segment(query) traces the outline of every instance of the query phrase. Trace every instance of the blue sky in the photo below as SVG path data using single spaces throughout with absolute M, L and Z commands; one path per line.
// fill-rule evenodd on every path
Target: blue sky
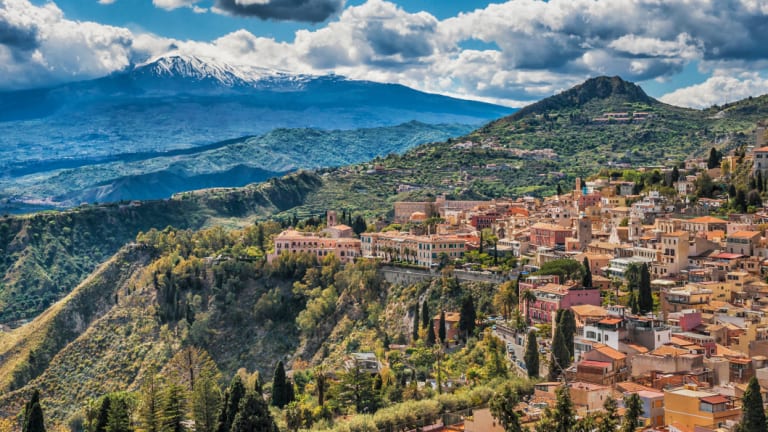
M 761 0 L 512 0 L 505 2 L 437 0 L 0 0 L 0 89 L 30 88 L 102 76 L 164 54 L 184 54 L 231 64 L 313 74 L 335 73 L 358 79 L 400 83 L 425 91 L 519 106 L 566 89 L 594 75 L 616 75 L 641 84 L 650 95 L 678 105 L 697 107 L 768 93 L 768 45 L 763 42 L 768 30 L 768 2 Z

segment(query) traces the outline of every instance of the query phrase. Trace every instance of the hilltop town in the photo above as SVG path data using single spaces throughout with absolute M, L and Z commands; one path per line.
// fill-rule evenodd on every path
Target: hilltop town
M 685 431 L 731 430 L 742 417 L 741 401 L 751 378 L 756 377 L 764 394 L 768 386 L 768 285 L 764 274 L 768 265 L 767 212 L 755 191 L 763 191 L 768 165 L 768 150 L 760 133 L 754 147 L 739 154 L 721 155 L 713 148 L 709 159 L 692 159 L 676 166 L 606 170 L 586 180 L 577 177 L 572 189 L 543 199 L 528 197 L 482 201 L 454 201 L 442 196 L 431 202 L 395 202 L 391 221 L 377 221 L 359 233 L 339 221 L 336 211 L 327 212 L 327 227 L 318 232 L 284 231 L 276 236 L 270 261 L 287 252 L 307 252 L 322 258 L 332 253 L 345 263 L 363 258 L 376 259 L 390 271 L 400 268 L 417 278 L 449 272 L 496 282 L 514 281 L 518 308 L 505 316 L 485 321 L 496 335 L 507 341 L 508 359 L 519 374 L 555 378 L 535 385 L 534 397 L 518 407 L 530 422 L 536 421 L 543 408 L 554 403 L 557 387 L 567 386 L 579 414 L 601 411 L 608 396 L 620 401 L 635 393 L 642 404 L 644 430 Z M 562 324 L 561 311 L 570 309 L 576 326 L 565 365 L 553 372 L 557 359 L 551 345 Z M 538 333 L 540 370 L 531 371 L 522 359 L 527 333 Z M 463 424 L 466 431 L 503 430 L 486 411 Z M 547 268 L 567 267 L 567 262 L 584 264 L 580 279 L 572 280 L 569 274 L 543 274 Z M 715 191 L 711 183 L 733 184 L 739 170 L 746 180 L 748 190 Z M 453 311 L 445 326 L 455 332 L 460 313 Z

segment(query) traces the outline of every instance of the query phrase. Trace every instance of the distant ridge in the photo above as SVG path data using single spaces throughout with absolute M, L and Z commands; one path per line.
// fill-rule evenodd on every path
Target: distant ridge
M 646 94 L 640 86 L 624 80 L 617 76 L 612 77 L 600 76 L 588 80 L 556 95 L 544 99 L 521 109 L 507 119 L 514 121 L 522 119 L 533 114 L 542 114 L 550 111 L 571 108 L 579 108 L 591 101 L 596 100 L 617 99 L 623 102 L 637 102 L 652 105 L 661 103 Z

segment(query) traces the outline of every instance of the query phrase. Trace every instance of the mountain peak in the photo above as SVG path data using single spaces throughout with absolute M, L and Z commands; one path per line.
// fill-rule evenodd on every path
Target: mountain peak
M 638 102 L 651 105 L 659 102 L 650 97 L 636 84 L 626 81 L 619 77 L 600 76 L 588 79 L 584 82 L 558 94 L 547 98 L 523 108 L 512 116 L 510 120 L 517 120 L 531 114 L 539 114 L 550 111 L 572 108 L 580 108 L 592 101 L 608 101 L 628 103 L 634 103 Z
M 200 58 L 195 56 L 179 55 L 165 55 L 136 66 L 132 72 L 135 75 L 142 75 L 156 78 L 173 79 L 183 79 L 200 82 L 213 82 L 228 87 L 233 87 L 246 85 L 253 79 L 244 73 L 241 69 L 225 63 Z

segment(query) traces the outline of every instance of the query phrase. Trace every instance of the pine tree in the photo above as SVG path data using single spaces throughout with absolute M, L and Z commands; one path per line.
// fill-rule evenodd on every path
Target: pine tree
M 131 414 L 124 394 L 110 396 L 111 402 L 107 420 L 106 431 L 109 432 L 130 432 L 134 429 L 131 426 Z
M 195 421 L 195 428 L 196 432 L 214 432 L 217 424 L 217 413 L 221 410 L 222 402 L 221 390 L 213 377 L 208 376 L 204 376 L 198 379 L 192 394 L 193 413 Z
M 522 432 L 522 428 L 520 423 L 520 419 L 515 408 L 520 399 L 514 388 L 510 385 L 504 385 L 501 390 L 493 395 L 489 402 L 489 407 L 492 414 L 499 422 L 506 432 Z
M 282 408 L 290 402 L 288 393 L 289 391 L 284 366 L 282 361 L 278 361 L 273 377 L 272 396 L 272 405 Z
M 554 409 L 547 408 L 540 422 L 536 427 L 535 431 L 554 432 L 572 432 L 576 422 L 575 411 L 570 396 L 570 392 L 568 386 L 562 385 L 556 391 L 556 403 Z
M 40 401 L 40 396 L 39 391 L 35 389 L 30 399 L 25 406 L 22 428 L 22 432 L 45 432 L 44 417 Z
M 754 375 L 749 382 L 746 390 L 742 398 L 742 404 L 743 416 L 737 430 L 740 432 L 757 431 L 763 431 L 767 430 L 766 417 L 763 405 L 763 401 L 760 390 L 760 386 Z
M 583 261 L 584 271 L 582 278 L 582 286 L 586 288 L 592 288 L 593 284 L 592 275 L 588 258 L 584 257 Z
M 418 305 L 417 305 L 414 312 L 413 317 L 412 341 L 414 343 L 418 340 L 419 336 L 419 313 Z
M 473 297 L 469 294 L 464 297 L 460 313 L 459 329 L 465 340 L 474 333 L 475 328 L 476 314 Z
M 139 425 L 144 432 L 158 432 L 159 428 L 160 397 L 161 391 L 160 384 L 156 377 L 154 370 L 147 373 L 147 376 L 140 389 L 138 413 Z
M 641 267 L 640 278 L 639 282 L 637 303 L 639 312 L 643 314 L 652 311 L 653 307 L 653 299 L 651 289 L 650 272 L 647 264 L 643 263 Z
M 172 382 L 166 386 L 162 395 L 160 416 L 160 432 L 182 432 L 186 430 L 183 425 L 184 417 L 186 410 L 185 389 L 182 385 Z
M 439 339 L 442 344 L 446 343 L 446 324 L 445 311 L 441 310 L 440 318 L 439 320 L 438 333 Z
M 539 357 L 537 340 L 535 332 L 528 332 L 524 357 L 524 361 L 527 369 L 528 377 L 533 378 L 538 377 L 539 373 Z
M 618 426 L 619 422 L 617 411 L 617 404 L 616 400 L 609 396 L 605 401 L 603 406 L 604 411 L 599 415 L 601 420 L 598 428 L 598 432 L 615 432 Z
M 622 432 L 634 432 L 640 424 L 640 418 L 643 414 L 643 407 L 642 401 L 637 393 L 633 393 L 625 398 L 624 401 L 626 409 L 623 423 L 621 429 Z
M 277 432 L 277 427 L 270 413 L 267 405 L 260 395 L 253 391 L 248 391 L 241 400 L 232 423 L 231 432 Z

